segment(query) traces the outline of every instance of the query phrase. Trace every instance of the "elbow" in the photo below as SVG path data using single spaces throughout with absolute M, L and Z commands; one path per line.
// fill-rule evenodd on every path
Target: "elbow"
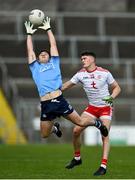
M 121 87 L 119 85 L 119 93 L 121 93 Z
M 117 94 L 118 96 L 121 92 L 121 88 L 122 87 L 118 86 L 117 90 Z

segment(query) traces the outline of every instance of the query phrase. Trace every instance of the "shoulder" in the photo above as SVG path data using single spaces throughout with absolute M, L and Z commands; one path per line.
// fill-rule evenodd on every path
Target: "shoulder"
M 97 65 L 97 71 L 105 72 L 108 73 L 110 71 L 106 69 L 105 68 L 99 67 L 98 67 Z
M 81 69 L 76 73 L 82 73 L 87 72 L 85 68 L 83 68 Z
M 58 56 L 51 56 L 50 60 L 48 61 L 55 64 L 59 64 L 60 62 L 60 57 Z
M 81 69 L 75 73 L 74 76 L 75 77 L 79 79 L 83 77 L 85 73 L 86 72 L 88 72 L 84 69 Z
M 28 64 L 30 65 L 28 66 L 32 66 L 36 64 L 39 64 L 37 59 L 32 62 Z
M 54 60 L 59 60 L 61 58 L 58 56 L 51 56 L 51 58 L 49 59 Z

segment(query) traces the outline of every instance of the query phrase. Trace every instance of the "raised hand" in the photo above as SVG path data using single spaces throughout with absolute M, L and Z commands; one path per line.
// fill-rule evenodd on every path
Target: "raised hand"
M 33 29 L 33 24 L 31 24 L 29 20 L 27 23 L 27 20 L 24 24 L 25 26 L 27 35 L 31 35 L 35 33 L 37 30 L 38 29 Z
M 43 21 L 43 26 L 42 26 L 37 27 L 46 31 L 50 30 L 51 29 L 50 22 L 51 19 L 49 17 L 45 17 L 47 18 Z

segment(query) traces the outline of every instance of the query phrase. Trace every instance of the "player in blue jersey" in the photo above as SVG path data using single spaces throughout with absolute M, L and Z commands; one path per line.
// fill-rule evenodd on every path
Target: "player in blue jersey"
M 29 22 L 25 22 L 25 24 L 27 35 L 27 43 L 28 61 L 30 69 L 31 70 L 33 79 L 37 87 L 40 98 L 41 106 L 41 119 L 40 117 L 41 136 L 44 138 L 48 137 L 51 133 L 55 133 L 58 137 L 61 137 L 62 133 L 60 129 L 60 126 L 58 122 L 54 123 L 53 120 L 57 117 L 63 116 L 64 117 L 69 120 L 75 124 L 83 127 L 92 126 L 96 126 L 101 132 L 103 136 L 107 136 L 108 134 L 108 129 L 98 120 L 94 120 L 90 121 L 86 119 L 81 119 L 81 118 L 78 114 L 73 108 L 65 99 L 62 94 L 61 87 L 62 89 L 62 80 L 60 68 L 60 59 L 57 47 L 56 41 L 51 29 L 50 23 L 50 19 L 51 18 L 47 17 L 44 21 L 43 26 L 38 27 L 46 32 L 49 40 L 50 48 L 50 53 L 46 50 L 41 51 L 38 57 L 37 58 L 33 48 L 32 35 L 38 30 L 33 28 L 33 25 Z

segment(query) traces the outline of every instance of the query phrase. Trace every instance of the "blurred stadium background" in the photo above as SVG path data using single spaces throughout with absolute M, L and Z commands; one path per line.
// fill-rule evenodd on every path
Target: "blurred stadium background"
M 130 140 L 133 135 L 135 124 L 134 116 L 135 118 L 135 1 L 131 0 L 80 0 L 82 1 L 74 0 L 34 0 L 28 3 L 27 0 L 20 1 L 16 0 L 0 0 L 0 90 L 0 143 L 16 144 L 21 143 L 52 143 L 56 142 L 60 143 L 71 142 L 73 124 L 62 118 L 61 119 L 62 128 L 64 133 L 62 138 L 58 139 L 53 136 L 44 141 L 40 138 L 39 125 L 39 98 L 27 64 L 26 42 L 26 35 L 24 27 L 24 23 L 28 16 L 29 12 L 33 9 L 40 9 L 44 11 L 46 15 L 51 17 L 52 21 L 52 28 L 56 37 L 61 59 L 61 65 L 63 80 L 63 82 L 71 78 L 73 74 L 80 69 L 80 63 L 79 56 L 82 51 L 86 49 L 93 51 L 97 54 L 97 64 L 110 70 L 119 83 L 122 89 L 122 92 L 115 102 L 115 109 L 112 124 L 111 125 L 119 129 L 115 129 L 115 136 L 120 137 L 118 142 L 121 143 L 127 144 L 128 133 L 131 132 Z M 64 93 L 65 96 L 79 113 L 81 113 L 88 103 L 82 88 L 78 86 Z M 34 36 L 35 49 L 38 50 L 48 46 L 48 41 L 44 32 L 38 31 Z M 135 141 L 135 134 L 131 141 Z M 127 127 L 129 128 L 127 133 Z

